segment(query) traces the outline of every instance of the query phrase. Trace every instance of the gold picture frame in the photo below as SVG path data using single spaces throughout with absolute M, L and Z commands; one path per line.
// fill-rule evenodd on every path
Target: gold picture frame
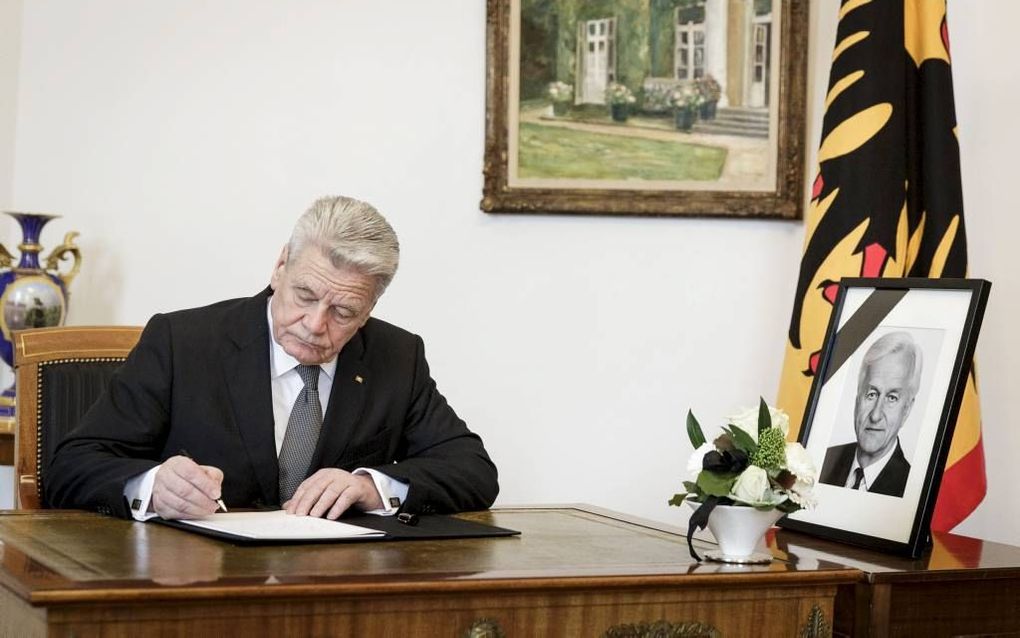
M 493 213 L 544 213 L 700 216 L 800 219 L 803 212 L 808 16 L 808 0 L 544 0 L 487 0 L 487 70 L 486 135 L 482 210 Z M 691 109 L 706 118 L 685 131 Z M 609 101 L 617 100 L 629 107 L 618 111 Z

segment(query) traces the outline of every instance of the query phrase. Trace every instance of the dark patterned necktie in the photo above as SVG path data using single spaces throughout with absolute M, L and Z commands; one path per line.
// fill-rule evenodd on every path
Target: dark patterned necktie
M 854 472 L 855 480 L 853 484 L 852 489 L 856 490 L 860 489 L 862 483 L 864 478 L 864 472 L 862 468 L 857 467 Z
M 304 386 L 299 394 L 291 412 L 279 457 L 279 488 L 281 505 L 291 498 L 302 481 L 306 478 L 322 425 L 322 410 L 319 398 L 318 387 L 319 366 L 300 365 L 295 368 L 304 382 Z

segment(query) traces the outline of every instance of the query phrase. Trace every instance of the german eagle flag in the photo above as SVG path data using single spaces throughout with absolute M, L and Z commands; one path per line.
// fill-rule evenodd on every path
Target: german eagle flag
M 945 0 L 842 0 L 818 158 L 819 165 L 805 222 L 806 238 L 790 326 L 778 401 L 796 425 L 802 421 L 839 280 L 843 277 L 966 277 L 967 263 L 959 152 L 953 96 Z M 976 379 L 973 370 L 966 388 L 932 522 L 934 531 L 949 531 L 971 513 L 984 497 L 986 486 Z

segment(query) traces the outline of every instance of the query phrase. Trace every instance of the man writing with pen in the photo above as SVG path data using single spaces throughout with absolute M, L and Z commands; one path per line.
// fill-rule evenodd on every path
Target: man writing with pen
M 399 246 L 393 229 L 372 206 L 349 197 L 320 198 L 299 220 L 273 268 L 269 288 L 255 296 L 154 316 L 103 396 L 59 446 L 44 474 L 49 506 L 84 508 L 141 520 L 157 515 L 167 519 L 200 517 L 216 512 L 218 499 L 231 508 L 283 506 L 289 513 L 334 519 L 350 508 L 378 514 L 462 511 L 489 507 L 498 493 L 496 470 L 481 442 L 447 404 L 430 375 L 421 338 L 369 315 L 397 269 Z

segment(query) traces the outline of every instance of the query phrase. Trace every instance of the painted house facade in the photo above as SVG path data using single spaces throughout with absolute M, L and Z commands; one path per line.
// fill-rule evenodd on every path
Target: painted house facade
M 773 24 L 773 6 L 781 0 L 522 0 L 522 96 L 535 95 L 542 85 L 557 80 L 573 85 L 575 104 L 604 104 L 606 87 L 615 81 L 637 92 L 650 86 L 673 86 L 711 75 L 722 87 L 721 106 L 765 108 L 769 102 Z

